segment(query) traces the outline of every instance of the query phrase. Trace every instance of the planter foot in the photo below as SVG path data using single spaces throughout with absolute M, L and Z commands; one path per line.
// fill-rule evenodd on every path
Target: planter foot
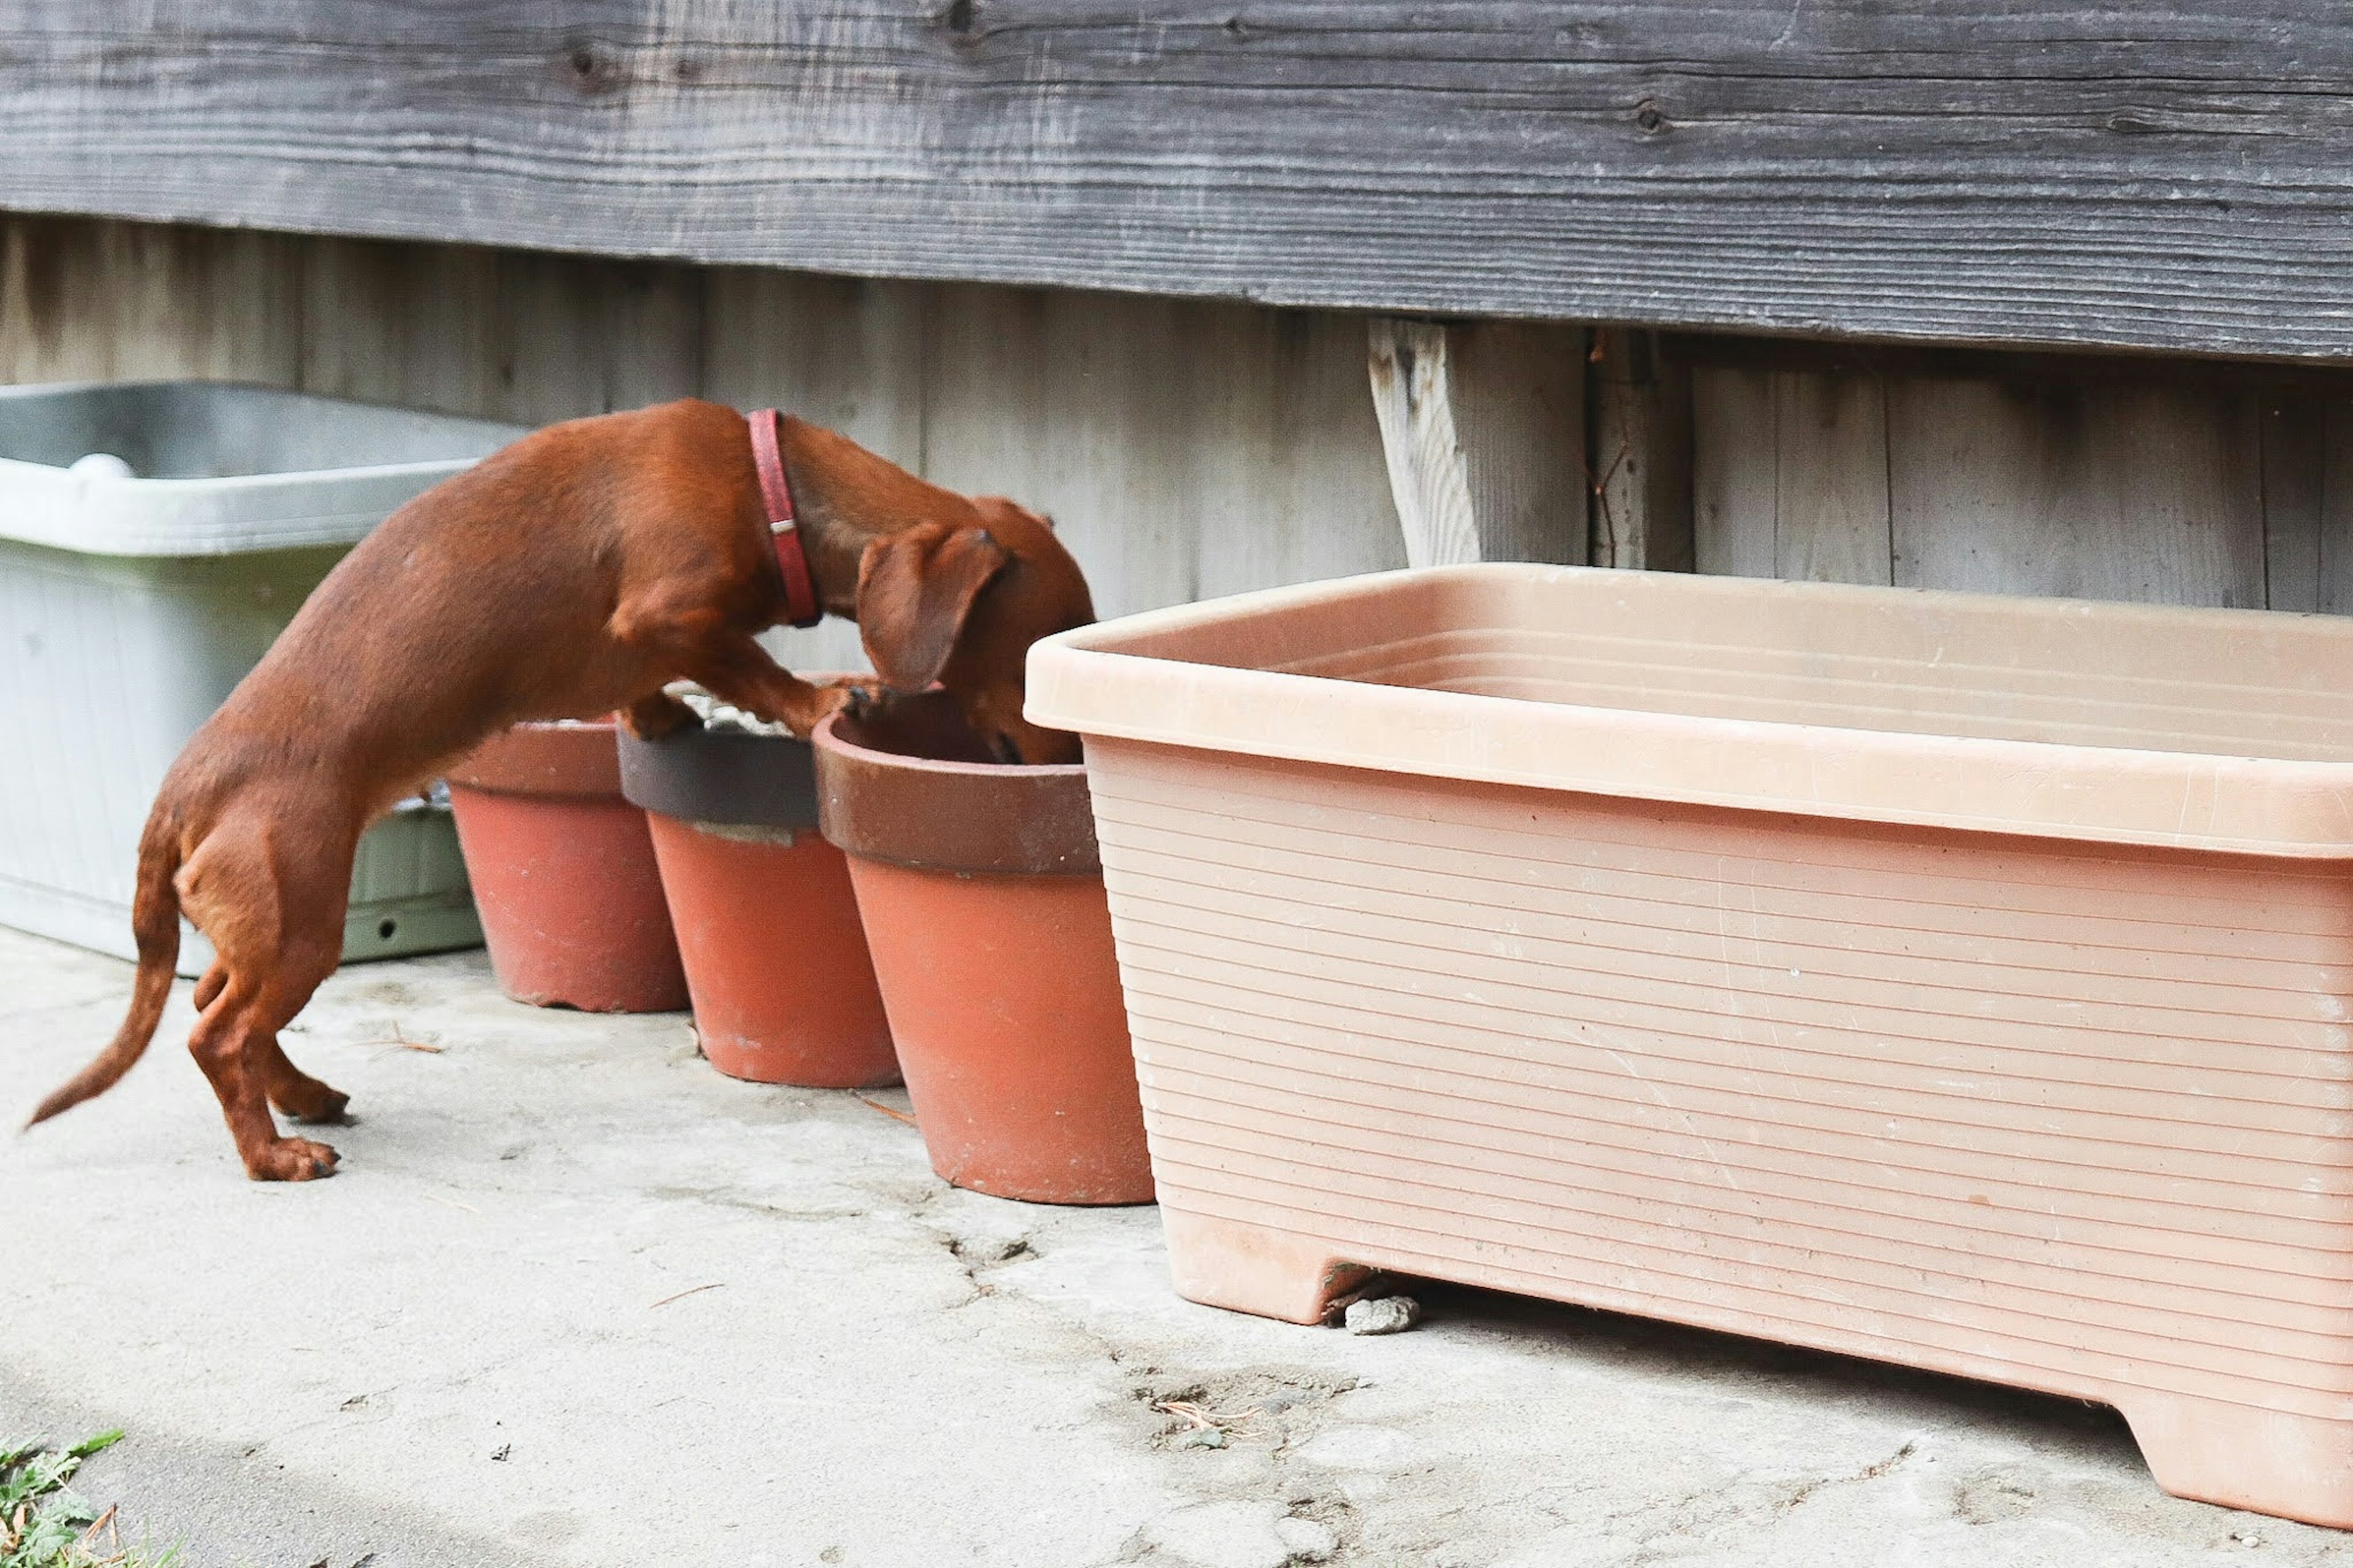
M 2176 1496 L 2341 1529 L 2353 1528 L 2353 1419 L 2333 1419 L 2277 1412 L 2188 1395 L 2141 1393 L 2117 1401 L 2159 1487 Z
M 1164 1207 L 1163 1215 L 1175 1289 L 1188 1300 L 1300 1323 L 1321 1323 L 1332 1304 L 1366 1279 L 1374 1270 L 1338 1258 L 1331 1244 L 1289 1232 Z

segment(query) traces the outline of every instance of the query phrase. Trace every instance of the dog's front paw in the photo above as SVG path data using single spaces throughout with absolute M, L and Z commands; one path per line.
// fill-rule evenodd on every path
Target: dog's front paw
M 665 691 L 659 691 L 621 710 L 619 717 L 623 725 L 635 739 L 649 742 L 657 741 L 683 728 L 698 724 L 700 721 L 692 710 Z
M 847 677 L 826 681 L 818 689 L 823 693 L 821 718 L 840 712 L 852 720 L 864 720 L 875 714 L 889 698 L 889 689 L 872 677 Z
M 247 1172 L 251 1180 L 299 1182 L 331 1177 L 335 1172 L 339 1158 L 336 1151 L 329 1145 L 306 1139 L 281 1138 L 263 1147 L 257 1155 L 247 1161 Z

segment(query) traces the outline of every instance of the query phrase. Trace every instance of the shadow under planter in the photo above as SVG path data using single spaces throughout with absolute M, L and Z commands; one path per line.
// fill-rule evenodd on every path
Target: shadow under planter
M 653 742 L 619 737 L 623 793 L 646 812 L 705 1057 L 720 1073 L 752 1081 L 818 1088 L 867 1088 L 899 1082 L 900 1070 L 843 854 L 819 836 L 811 747 L 789 737 L 696 723 Z
M 503 993 L 517 1001 L 596 1012 L 659 1012 L 686 1007 L 687 989 L 643 812 L 621 796 L 614 721 L 532 722 L 515 726 L 487 742 L 449 772 L 448 783 L 458 832 L 495 975 Z
M 846 852 L 914 1111 L 934 1171 L 954 1184 L 1007 1198 L 1076 1205 L 1150 1203 L 1154 1187 L 1083 766 L 1008 766 L 987 762 L 943 697 L 901 699 L 874 717 L 828 719 L 815 735 L 822 830 Z

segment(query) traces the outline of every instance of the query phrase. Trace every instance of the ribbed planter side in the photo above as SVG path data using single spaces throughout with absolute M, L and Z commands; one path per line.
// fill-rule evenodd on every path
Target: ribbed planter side
M 899 1067 L 844 857 L 818 833 L 813 769 L 808 744 L 786 737 L 704 730 L 697 724 L 649 742 L 620 737 L 621 783 L 628 798 L 645 808 L 704 1054 L 717 1071 L 749 1081 L 820 1088 L 873 1088 L 900 1081 Z
M 815 736 L 823 828 L 846 851 L 911 1098 L 934 1170 L 951 1184 L 999 1196 L 1077 1205 L 1152 1202 L 1152 1174 L 1082 767 L 1024 767 L 907 755 L 885 748 L 955 750 L 923 703 L 864 727 L 837 715 Z
M 2122 1411 L 2168 1490 L 2346 1528 L 2353 1516 L 2353 696 L 2331 673 L 2353 664 L 2353 623 L 2306 617 L 1496 564 L 1391 574 L 1143 616 L 1039 643 L 1029 662 L 1030 716 L 1084 734 L 1176 1287 L 1195 1300 L 1310 1321 L 1366 1266 L 1550 1297 L 2106 1402 Z
M 495 974 L 502 992 L 518 1001 L 596 1012 L 659 1012 L 685 1007 L 686 985 L 643 812 L 620 797 L 613 724 L 524 724 L 491 739 L 449 773 L 452 808 Z

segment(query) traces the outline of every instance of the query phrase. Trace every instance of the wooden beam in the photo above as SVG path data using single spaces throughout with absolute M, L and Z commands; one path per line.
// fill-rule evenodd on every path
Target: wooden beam
M 1524 317 L 1977 343 L 2130 346 L 2217 356 L 2353 357 L 2353 292 L 2343 248 L 2353 222 L 2353 18 L 2315 0 L 2176 0 L 1956 11 L 1936 0 L 1604 0 L 1586 5 L 1250 2 L 1113 7 L 1080 0 L 555 0 L 531 7 L 438 0 L 367 6 L 346 0 L 0 0 L 0 207 L 774 266 L 860 275 L 1064 285 L 1417 313 Z
M 1373 397 L 1409 563 L 1418 567 L 1492 560 L 1580 563 L 1586 559 L 1581 330 L 1504 322 L 1465 325 L 1377 317 L 1370 323 L 1368 364 Z
M 1594 424 L 1591 446 L 1590 559 L 1594 564 L 1638 569 L 1691 571 L 1694 564 L 1691 374 L 1687 367 L 1662 353 L 1653 333 L 1610 327 L 1595 332 L 1592 353 Z

